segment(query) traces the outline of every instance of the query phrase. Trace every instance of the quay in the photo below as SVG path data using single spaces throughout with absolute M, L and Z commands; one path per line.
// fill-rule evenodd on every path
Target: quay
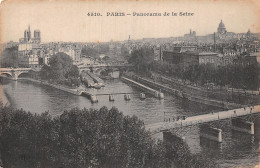
M 95 83 L 93 79 L 87 74 L 89 73 L 87 73 L 83 71 L 84 72 L 81 72 L 80 76 L 82 83 L 83 83 L 88 87 L 93 87 Z
M 97 103 L 98 101 L 97 95 L 94 95 L 89 93 L 85 91 L 84 90 L 81 94 L 81 95 L 86 97 L 93 103 Z
M 123 93 L 125 92 L 119 93 L 105 93 L 95 94 L 91 94 L 85 91 L 84 90 L 81 94 L 81 95 L 86 97 L 91 100 L 92 103 L 97 103 L 98 101 L 98 96 L 104 96 L 108 95 L 109 97 L 109 101 L 114 101 L 114 99 L 113 95 L 124 95 L 124 99 L 126 100 L 130 100 L 130 99 L 129 95 L 131 94 L 135 94 L 133 93 Z
M 94 82 L 101 86 L 104 86 L 104 81 L 96 75 L 88 71 L 87 70 L 87 74 L 92 78 Z
M 135 93 L 127 92 L 129 93 L 123 92 L 121 93 L 106 93 L 94 94 L 98 96 L 107 95 L 115 95 L 128 94 L 133 94 Z
M 1 105 L 5 106 L 9 106 L 10 104 L 9 99 L 8 101 L 8 96 L 6 94 L 3 90 L 4 89 L 0 89 L 0 96 L 1 94 L 0 98 L 0 102 L 4 103 Z
M 219 87 L 215 88 L 213 86 L 206 88 L 204 87 L 191 85 L 190 83 L 185 83 L 177 79 L 166 77 L 165 76 L 156 74 L 155 77 L 157 79 L 164 83 L 171 85 L 173 87 L 183 91 L 188 96 L 186 97 L 190 97 L 193 99 L 194 96 L 200 98 L 206 98 L 207 100 L 211 100 L 210 99 L 215 101 L 217 105 L 221 105 L 221 102 L 224 102 L 223 106 L 227 106 L 227 109 L 239 108 L 239 103 L 238 104 L 229 102 L 228 99 L 233 100 L 233 99 L 239 102 L 242 97 L 244 99 L 251 100 L 248 102 L 244 104 L 258 104 L 259 100 L 260 100 L 259 91 L 255 91 L 249 90 L 240 89 L 230 88 L 226 90 Z M 197 101 L 195 100 L 191 100 L 195 102 Z
M 40 84 L 41 84 L 55 88 L 69 93 L 80 96 L 82 94 L 83 90 L 84 89 L 72 89 L 62 86 L 63 85 L 52 84 L 45 81 L 38 80 L 29 78 L 19 78 L 19 80 L 25 80 L 33 82 Z
M 230 109 L 239 108 L 243 107 L 240 104 L 232 103 L 218 100 L 209 98 L 209 97 L 198 96 L 197 94 L 194 94 L 186 92 L 182 89 L 175 89 L 164 85 L 159 83 L 136 75 L 133 75 L 128 78 L 132 78 L 131 79 L 141 83 L 141 84 L 146 85 L 149 87 L 158 89 L 163 91 L 166 93 L 170 94 L 183 98 L 187 99 L 190 101 L 191 101 L 203 104 L 217 107 L 225 109 Z
M 86 89 L 82 88 L 73 89 L 65 87 L 65 86 L 54 84 L 52 84 L 46 81 L 38 80 L 30 78 L 19 78 L 19 80 L 24 80 L 36 83 L 46 85 L 44 86 L 49 86 L 63 91 L 69 93 L 79 96 L 83 96 L 88 98 L 92 103 L 97 103 L 98 101 L 98 96 L 113 95 L 118 95 L 122 94 L 127 95 L 134 94 L 132 93 L 108 93 L 92 94 L 87 92 Z
M 134 86 L 146 92 L 147 93 L 152 95 L 156 97 L 157 98 L 162 99 L 164 98 L 164 94 L 159 91 L 156 90 L 144 85 L 133 80 L 126 77 L 121 77 L 121 79 L 125 82 L 133 84 Z

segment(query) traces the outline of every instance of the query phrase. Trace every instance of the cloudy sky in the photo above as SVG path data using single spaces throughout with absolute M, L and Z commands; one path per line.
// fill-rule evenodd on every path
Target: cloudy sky
M 151 0 L 123 1 L 111 0 L 107 1 L 91 0 L 75 0 L 71 1 L 51 0 L 6 0 L 1 3 L 0 16 L 0 37 L 1 42 L 16 41 L 23 37 L 23 32 L 30 24 L 31 30 L 40 29 L 43 42 L 60 41 L 88 42 L 107 41 L 113 40 L 116 41 L 126 40 L 130 34 L 132 39 L 148 38 L 153 37 L 164 37 L 181 36 L 185 33 L 189 32 L 190 28 L 196 31 L 198 35 L 203 35 L 215 32 L 221 19 L 222 19 L 228 31 L 237 33 L 246 32 L 249 28 L 253 32 L 260 32 L 260 5 L 259 0 L 206 0 L 177 0 L 173 1 L 167 0 Z M 107 12 L 123 12 L 126 14 L 135 12 L 139 13 L 154 12 L 160 13 L 169 12 L 187 12 L 194 13 L 194 16 L 187 17 L 183 16 L 157 16 L 152 17 L 144 16 L 124 16 L 110 17 L 106 16 Z M 87 16 L 88 12 L 100 12 L 103 16 Z

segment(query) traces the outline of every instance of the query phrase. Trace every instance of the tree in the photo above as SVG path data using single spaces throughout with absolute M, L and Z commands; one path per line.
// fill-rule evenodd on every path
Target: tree
M 2 67 L 17 67 L 18 65 L 18 46 L 13 46 L 15 47 L 5 48 L 5 49 L 2 54 Z
M 72 65 L 72 66 L 65 76 L 66 78 L 70 77 L 77 78 L 79 77 L 79 70 L 77 66 L 76 65 Z
M 67 54 L 63 53 L 58 53 L 56 54 L 50 58 L 50 66 L 45 65 L 41 68 L 40 75 L 41 79 L 45 80 L 50 79 L 60 84 L 65 84 L 69 86 L 75 85 L 73 86 L 78 86 L 80 85 L 79 76 L 79 70 L 77 66 L 72 64 L 74 63 L 73 62 L 71 58 Z
M 104 54 L 108 52 L 109 50 L 109 45 L 107 44 L 99 44 L 98 47 L 98 53 L 100 54 Z
M 70 56 L 64 53 L 60 52 L 51 57 L 49 62 L 50 66 L 51 69 L 53 74 L 52 75 L 53 79 L 62 80 L 64 80 L 66 75 L 69 73 L 73 65 L 73 61 Z
M 150 66 L 154 59 L 154 52 L 152 48 L 144 47 L 133 51 L 128 61 L 129 63 L 133 64 L 138 72 L 147 72 L 149 66 Z
M 149 132 L 145 128 L 144 123 L 135 116 L 125 116 L 114 107 L 110 109 L 103 107 L 98 110 L 92 109 L 85 109 L 80 110 L 76 108 L 69 111 L 65 111 L 59 116 L 52 118 L 48 112 L 40 114 L 33 114 L 22 110 L 18 110 L 8 107 L 1 108 L 0 119 L 0 150 L 3 167 L 25 167 L 29 168 L 40 167 L 77 167 L 81 168 L 90 167 L 143 167 L 161 167 L 159 168 L 169 167 L 172 161 L 177 165 L 182 165 L 185 167 L 193 167 L 193 162 L 194 158 L 189 152 L 187 145 L 183 142 L 175 143 L 172 147 L 160 141 L 157 144 L 151 137 Z M 208 165 L 203 166 L 208 168 Z
M 125 46 L 122 46 L 121 49 L 121 54 L 124 59 L 128 60 L 130 56 L 129 51 Z
M 98 51 L 96 49 L 88 47 L 84 47 L 83 49 L 82 47 L 81 54 L 81 55 L 85 56 L 89 56 L 94 58 L 98 58 Z
M 41 70 L 39 74 L 41 79 L 46 80 L 50 78 L 51 76 L 51 68 L 47 65 L 43 65 L 43 68 L 42 66 Z

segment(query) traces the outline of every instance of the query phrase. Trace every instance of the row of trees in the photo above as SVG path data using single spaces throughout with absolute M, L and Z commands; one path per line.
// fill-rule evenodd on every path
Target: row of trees
M 92 167 L 158 167 L 169 167 L 173 164 L 179 167 L 215 167 L 204 160 L 199 161 L 198 158 L 190 154 L 188 147 L 181 142 L 166 145 L 160 141 L 157 143 L 151 138 L 149 132 L 145 130 L 144 123 L 136 117 L 125 116 L 115 108 L 108 109 L 104 106 L 100 110 L 88 109 L 73 109 L 69 111 L 65 111 L 62 115 L 52 118 L 48 112 L 43 113 L 39 115 L 21 110 L 16 110 L 9 107 L 1 108 L 0 119 L 0 149 L 2 162 L 4 167 L 25 167 L 29 168 L 42 167 L 75 167 L 79 168 Z
M 50 66 L 44 65 L 41 69 L 40 73 L 39 74 L 41 79 L 46 80 L 50 80 L 48 81 L 55 82 L 61 84 L 65 84 L 69 86 L 79 86 L 80 84 L 79 75 L 79 71 L 77 66 L 75 65 L 73 65 L 73 61 L 69 55 L 60 52 L 52 56 L 49 61 Z
M 153 62 L 150 66 L 156 72 L 183 79 L 197 84 L 202 85 L 209 83 L 214 83 L 220 86 L 225 86 L 227 85 L 234 88 L 247 89 L 255 90 L 259 88 L 260 65 L 256 64 L 233 64 L 225 66 L 219 66 L 217 67 L 212 64 L 208 64 L 194 65 L 184 68 L 180 65 L 176 65 L 159 62 Z
M 246 89 L 250 89 L 254 90 L 259 88 L 259 84 L 260 68 L 258 64 L 245 64 L 241 62 L 237 64 L 232 64 L 224 66 L 220 66 L 216 67 L 215 65 L 211 64 L 192 65 L 188 67 L 184 67 L 183 65 L 179 64 L 172 64 L 165 62 L 158 61 L 154 61 L 154 54 L 153 49 L 144 47 L 133 51 L 130 56 L 128 62 L 133 64 L 135 66 L 135 70 L 139 73 L 151 74 L 151 71 L 157 72 L 166 75 L 183 79 L 195 83 L 202 85 L 207 84 L 205 83 L 211 82 L 221 86 L 229 85 L 230 87 Z

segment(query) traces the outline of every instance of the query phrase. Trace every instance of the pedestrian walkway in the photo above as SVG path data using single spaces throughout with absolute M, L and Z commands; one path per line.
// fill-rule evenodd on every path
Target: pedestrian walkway
M 253 114 L 260 113 L 260 105 L 256 105 L 258 106 L 254 106 L 236 109 L 225 111 L 216 112 L 202 115 L 192 116 L 185 119 L 186 120 L 181 119 L 177 121 L 176 120 L 171 122 L 171 121 L 166 122 L 162 122 L 146 125 L 146 129 L 150 131 L 153 134 L 165 131 L 176 128 L 194 125 L 199 124 L 201 124 L 214 121 L 226 119 L 230 118 L 234 118 L 247 115 Z

